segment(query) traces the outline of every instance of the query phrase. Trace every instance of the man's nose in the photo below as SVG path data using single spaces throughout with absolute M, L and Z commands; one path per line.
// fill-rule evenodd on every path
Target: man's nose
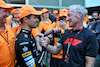
M 37 22 L 39 21 L 38 17 L 37 20 L 36 18 Z

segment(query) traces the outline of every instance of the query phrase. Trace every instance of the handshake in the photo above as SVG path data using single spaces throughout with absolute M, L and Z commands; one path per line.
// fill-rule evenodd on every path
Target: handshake
M 50 35 L 49 36 L 41 37 L 39 41 L 40 42 L 40 46 L 47 48 L 47 47 L 50 43 L 50 39 L 53 37 Z

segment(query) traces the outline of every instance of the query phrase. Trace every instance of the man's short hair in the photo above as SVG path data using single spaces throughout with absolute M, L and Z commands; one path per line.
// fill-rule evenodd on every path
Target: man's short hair
M 27 19 L 31 19 L 31 15 L 33 14 L 31 14 L 25 17 L 29 18 Z M 20 19 L 21 23 L 23 23 L 23 19 L 24 17 Z
M 91 14 L 96 13 L 97 13 L 98 17 L 99 16 L 99 12 L 97 11 L 95 11 Z
M 80 5 L 72 5 L 68 7 L 70 8 L 68 9 L 73 8 L 75 8 L 75 10 L 74 10 L 76 14 L 80 12 L 82 12 L 82 19 L 84 20 L 87 14 L 87 11 L 84 9 L 86 8 Z

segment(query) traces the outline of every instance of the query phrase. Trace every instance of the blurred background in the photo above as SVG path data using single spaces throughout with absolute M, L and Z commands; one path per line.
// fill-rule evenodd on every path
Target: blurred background
M 3 0 L 10 6 L 14 6 L 16 8 L 22 7 L 24 5 L 30 5 L 34 7 L 38 10 L 41 10 L 43 8 L 48 8 L 52 14 L 53 10 L 58 10 L 59 11 L 63 8 L 67 8 L 68 10 L 68 6 L 74 4 L 79 4 L 85 6 L 88 10 L 88 14 L 90 18 L 92 16 L 90 15 L 94 12 L 92 11 L 96 11 L 100 12 L 100 0 Z

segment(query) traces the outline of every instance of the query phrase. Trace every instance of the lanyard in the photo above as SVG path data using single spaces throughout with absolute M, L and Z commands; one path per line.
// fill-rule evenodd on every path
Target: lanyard
M 72 43 L 76 37 L 84 28 L 84 27 L 76 34 L 71 42 Z M 70 43 L 70 38 L 72 34 L 72 30 L 70 33 L 69 41 Z
M 6 32 L 7 36 L 7 38 L 6 40 L 2 34 L 0 34 L 4 39 L 6 42 L 7 42 L 10 53 L 11 53 L 10 44 L 9 46 L 8 37 L 8 32 Z
M 72 32 L 71 30 L 70 34 L 69 41 L 68 44 L 67 53 L 68 55 L 69 49 L 72 43 L 76 37 L 84 28 L 84 27 L 76 34 L 70 44 L 70 39 Z

